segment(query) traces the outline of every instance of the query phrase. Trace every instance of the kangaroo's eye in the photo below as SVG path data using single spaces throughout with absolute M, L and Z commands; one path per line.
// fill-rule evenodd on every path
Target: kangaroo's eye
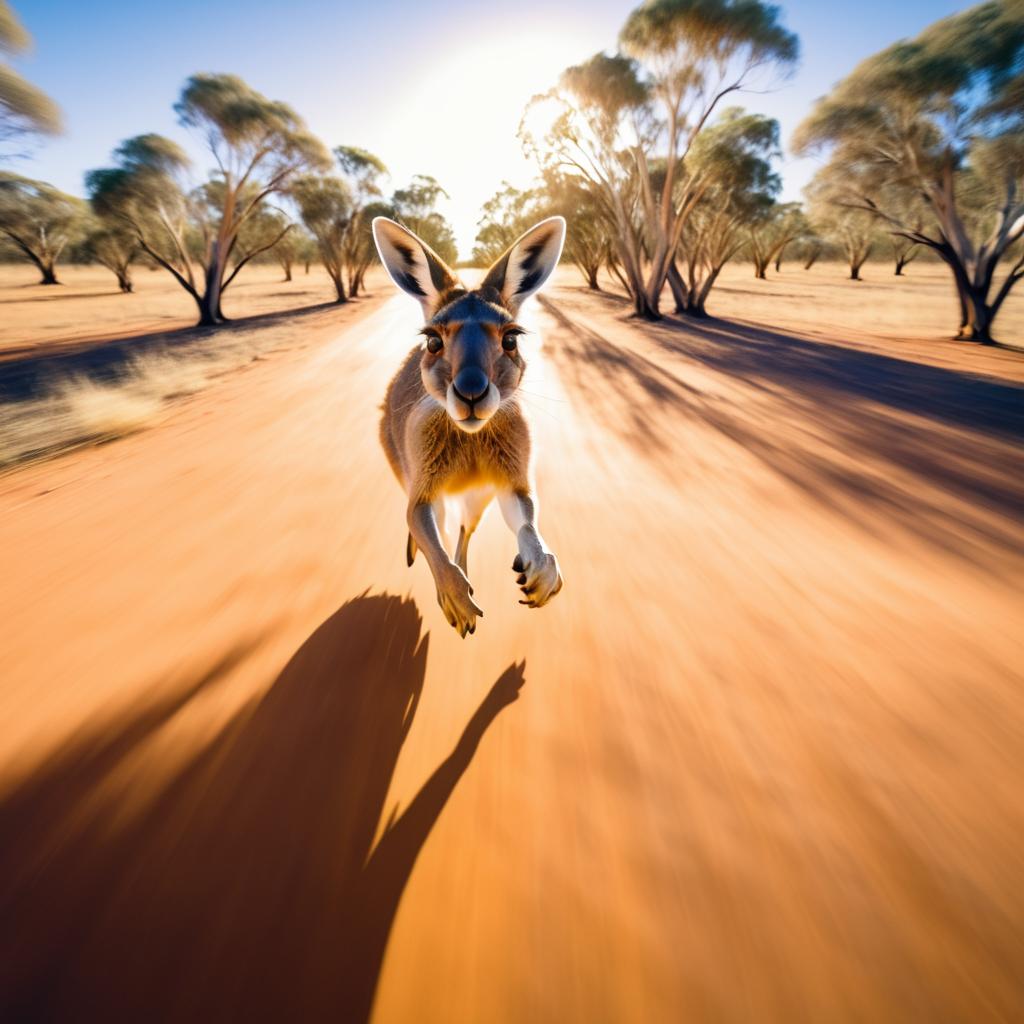
M 443 347 L 443 340 L 439 335 L 431 333 L 426 335 L 426 347 L 429 352 L 433 354 L 439 353 Z
M 510 353 L 516 351 L 517 347 L 517 339 L 521 332 L 516 330 L 510 330 L 503 335 L 502 342 L 502 346 L 505 351 Z

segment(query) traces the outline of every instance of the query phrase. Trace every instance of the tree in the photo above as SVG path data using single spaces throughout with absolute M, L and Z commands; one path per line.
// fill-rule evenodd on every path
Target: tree
M 296 244 L 296 260 L 303 265 L 305 275 L 309 274 L 312 262 L 319 256 L 319 249 L 315 238 L 304 229 L 298 228 L 293 231 Z
M 531 223 L 524 226 L 519 234 L 540 219 L 557 214 L 571 220 L 572 228 L 567 234 L 563 256 L 575 265 L 591 290 L 600 290 L 598 275 L 602 265 L 607 265 L 614 250 L 614 239 L 600 204 L 593 194 L 578 177 L 549 170 L 545 175 L 544 194 L 549 201 L 529 217 Z
M 0 234 L 7 238 L 17 252 L 36 266 L 41 276 L 40 283 L 46 285 L 59 284 L 56 274 L 56 264 L 66 247 L 79 236 L 86 222 L 87 208 L 83 202 L 58 190 L 47 183 L 33 180 L 10 172 L 0 172 Z
M 760 219 L 752 222 L 749 231 L 749 247 L 756 279 L 765 279 L 767 268 L 774 262 L 778 273 L 783 253 L 788 245 L 803 235 L 808 227 L 799 203 L 773 204 Z
M 441 185 L 431 176 L 415 175 L 408 187 L 394 191 L 391 200 L 391 205 L 394 211 L 394 218 L 412 231 L 425 242 L 451 267 L 457 262 L 457 250 L 453 231 L 447 221 L 435 208 L 440 198 L 450 198 Z
M 115 276 L 121 292 L 127 294 L 133 292 L 133 283 L 131 275 L 131 265 L 138 251 L 136 239 L 122 224 L 107 222 L 100 218 L 93 217 L 90 222 L 89 227 L 78 248 L 78 256 L 85 261 L 98 263 L 110 270 Z
M 806 191 L 811 201 L 811 213 L 816 232 L 831 242 L 843 255 L 849 267 L 849 279 L 858 281 L 862 280 L 859 272 L 869 257 L 878 239 L 877 222 L 871 213 L 844 205 L 836 200 L 837 192 L 842 186 L 832 179 L 832 169 L 826 168 L 816 174 Z
M 572 223 L 567 235 L 562 256 L 578 268 L 589 288 L 600 291 L 598 276 L 601 267 L 607 263 L 613 243 L 602 211 L 591 192 L 579 178 L 548 167 L 542 183 L 531 189 L 520 190 L 503 181 L 502 188 L 484 204 L 472 256 L 473 264 L 488 267 L 503 254 L 522 234 L 539 221 L 560 214 Z
M 351 298 L 357 296 L 362 287 L 363 277 L 375 255 L 369 226 L 371 218 L 366 218 L 366 211 L 369 205 L 378 201 L 382 195 L 382 182 L 389 174 L 388 169 L 377 156 L 357 147 L 338 146 L 333 151 L 350 196 L 350 221 L 343 249 L 343 259 L 348 275 L 348 293 Z
M 523 140 L 537 155 L 584 178 L 614 229 L 618 255 L 638 315 L 657 319 L 661 293 L 670 271 L 688 217 L 708 185 L 688 167 L 686 156 L 725 96 L 751 86 L 756 77 L 774 68 L 787 69 L 796 61 L 797 39 L 780 25 L 778 8 L 757 0 L 648 0 L 630 14 L 620 34 L 621 55 L 600 54 L 562 74 L 558 91 L 548 96 L 562 107 L 541 145 L 524 123 Z M 665 167 L 656 186 L 651 163 L 658 160 Z
M 369 267 L 379 260 L 371 229 L 372 220 L 379 215 L 394 219 L 396 212 L 392 205 L 384 201 L 377 201 L 368 204 L 362 208 L 358 230 L 354 236 L 355 243 L 351 250 L 350 276 L 352 281 L 352 295 L 357 295 L 364 290 L 364 279 Z
M 912 261 L 918 256 L 920 251 L 917 243 L 902 236 L 890 235 L 890 241 L 894 262 L 894 276 L 903 276 L 904 269 L 908 263 Z
M 298 179 L 292 184 L 291 193 L 306 227 L 317 242 L 321 260 L 335 287 L 337 304 L 349 301 L 344 278 L 346 251 L 346 245 L 352 212 L 352 198 L 347 184 L 338 177 L 310 175 Z
M 32 133 L 55 134 L 60 130 L 61 122 L 59 110 L 50 98 L 37 88 L 26 81 L 7 63 L 0 59 L 0 146 Z M 0 55 L 16 55 L 29 49 L 31 40 L 6 0 L 0 0 Z
M 226 321 L 221 305 L 222 294 L 247 262 L 276 245 L 280 238 L 260 236 L 264 242 L 255 245 L 248 222 L 259 215 L 272 195 L 283 193 L 300 172 L 329 163 L 325 148 L 309 134 L 302 120 L 287 105 L 267 99 L 234 75 L 201 74 L 190 77 L 175 108 L 183 125 L 201 133 L 216 163 L 216 172 L 205 185 L 189 190 L 184 179 L 189 163 L 180 147 L 159 135 L 144 135 L 126 141 L 115 151 L 118 166 L 88 173 L 87 184 L 95 206 L 106 215 L 118 218 L 134 234 L 141 249 L 169 272 L 196 302 L 201 325 L 212 325 Z
M 1024 20 L 1024 5 L 1018 0 L 992 0 L 936 22 L 913 40 L 899 42 L 864 61 L 826 97 L 820 100 L 793 140 L 799 152 L 829 150 L 832 174 L 841 185 L 837 201 L 853 209 L 865 211 L 893 233 L 935 252 L 951 270 L 961 309 L 960 338 L 991 344 L 993 323 L 1008 294 L 1024 274 Z M 927 211 L 927 222 L 918 226 L 897 199 L 917 196 Z M 996 272 L 1003 261 L 1010 265 L 999 281 Z
M 669 279 L 678 312 L 698 317 L 706 316 L 706 302 L 723 267 L 746 243 L 749 226 L 769 216 L 781 185 L 779 177 L 772 168 L 772 161 L 779 153 L 779 128 L 776 120 L 731 107 L 699 137 L 692 148 L 690 156 L 692 171 L 701 175 L 708 184 L 690 217 L 680 241 L 678 259 L 683 263 L 685 274 L 676 269 Z
M 503 181 L 502 186 L 482 207 L 475 244 L 471 257 L 474 264 L 483 267 L 489 267 L 534 223 L 544 218 L 535 215 L 542 198 L 538 189 L 521 190 Z
M 797 251 L 798 257 L 802 262 L 805 271 L 810 269 L 826 251 L 825 241 L 809 225 L 808 232 L 797 244 Z

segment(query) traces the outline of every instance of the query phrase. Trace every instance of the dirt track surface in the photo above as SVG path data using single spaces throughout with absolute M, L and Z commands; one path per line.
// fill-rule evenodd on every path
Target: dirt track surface
M 533 308 L 526 399 L 537 435 L 541 528 L 561 562 L 567 586 L 548 608 L 531 612 L 516 604 L 512 539 L 492 509 L 470 551 L 470 574 L 486 617 L 464 642 L 443 621 L 424 562 L 405 568 L 404 500 L 376 444 L 377 404 L 416 327 L 413 304 L 396 296 L 325 344 L 273 356 L 184 404 L 152 431 L 1 478 L 0 657 L 0 1019 L 364 1020 L 442 1022 L 759 1020 L 1012 1020 L 1024 1013 L 1024 722 L 1021 615 L 1024 403 L 1020 383 L 719 321 L 688 329 L 627 323 L 622 305 L 561 286 Z

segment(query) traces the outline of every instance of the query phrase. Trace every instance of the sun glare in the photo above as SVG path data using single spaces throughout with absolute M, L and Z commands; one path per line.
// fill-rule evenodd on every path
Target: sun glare
M 524 155 L 515 133 L 525 108 L 533 96 L 550 88 L 566 66 L 594 51 L 600 45 L 576 31 L 570 44 L 566 32 L 551 28 L 468 40 L 441 58 L 433 57 L 412 69 L 408 91 L 401 103 L 381 118 L 388 124 L 387 150 L 394 181 L 403 182 L 416 173 L 432 174 L 452 197 L 440 208 L 454 227 L 462 260 L 470 256 L 482 204 L 506 181 L 524 187 L 536 178 L 536 168 Z

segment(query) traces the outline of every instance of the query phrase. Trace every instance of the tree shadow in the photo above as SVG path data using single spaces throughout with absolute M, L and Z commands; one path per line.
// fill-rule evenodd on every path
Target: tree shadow
M 414 602 L 387 595 L 363 596 L 345 604 L 308 638 L 266 693 L 249 706 L 158 793 L 135 807 L 118 788 L 131 785 L 131 765 L 144 744 L 192 700 L 211 689 L 236 656 L 176 695 L 121 723 L 80 740 L 0 802 L 0 1020 L 364 1020 L 368 1018 L 394 916 L 420 850 L 492 721 L 520 693 L 525 666 L 512 664 L 495 682 L 467 724 L 452 753 L 437 767 L 405 810 L 393 809 L 379 839 L 389 786 L 423 689 L 428 643 Z
M 710 428 L 740 447 L 816 502 L 872 535 L 893 527 L 976 565 L 983 560 L 994 573 L 1004 573 L 1006 555 L 1019 551 L 1019 520 L 1024 511 L 1024 483 L 1019 472 L 1020 443 L 1024 436 L 1024 386 L 833 344 L 805 340 L 762 327 L 712 319 L 696 322 L 672 320 L 628 327 L 642 332 L 645 344 L 636 348 L 579 321 L 575 303 L 540 299 L 557 323 L 557 336 L 546 349 L 569 388 L 577 391 L 602 425 L 623 438 L 640 457 L 653 461 L 679 479 L 701 456 L 699 435 L 680 432 L 681 424 Z M 610 314 L 623 308 L 615 296 L 599 300 Z
M 361 299 L 353 299 L 345 304 L 327 301 L 296 308 L 241 317 L 216 326 L 191 326 L 127 336 L 111 340 L 83 341 L 70 350 L 42 351 L 36 346 L 27 346 L 20 349 L 7 349 L 0 360 L 0 402 L 23 401 L 46 394 L 56 380 L 83 377 L 104 383 L 116 383 L 133 372 L 136 358 L 153 353 L 175 356 L 202 352 L 209 344 L 212 337 L 229 337 L 232 333 L 248 329 L 270 327 L 326 311 L 352 309 Z

